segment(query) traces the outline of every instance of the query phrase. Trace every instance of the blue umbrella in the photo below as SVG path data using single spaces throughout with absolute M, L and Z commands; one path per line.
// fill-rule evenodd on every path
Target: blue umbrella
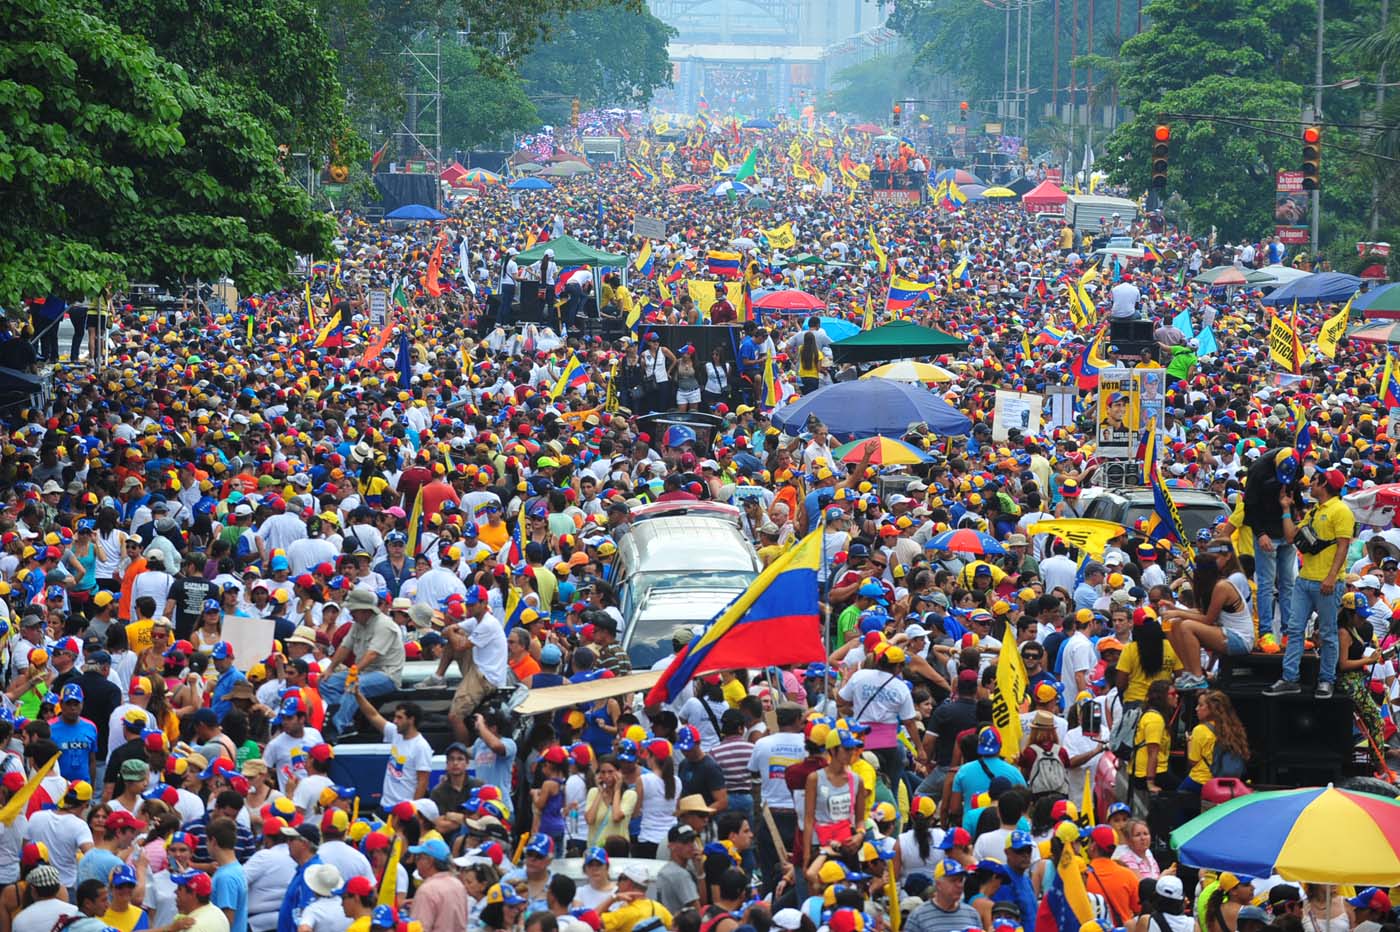
M 716 185 L 709 193 L 714 196 L 725 196 L 732 190 L 735 194 L 742 195 L 746 195 L 752 193 L 750 186 L 742 182 L 734 181 L 723 181 Z
M 746 121 L 743 125 L 743 128 L 750 129 L 771 129 L 776 128 L 776 124 L 766 119 L 761 118 L 757 118 Z
M 419 204 L 408 204 L 395 209 L 387 213 L 384 218 L 391 220 L 441 220 L 446 219 L 446 215 L 432 207 Z
M 854 335 L 861 331 L 858 325 L 842 318 L 824 316 L 820 318 L 822 328 L 834 340 L 840 340 Z
M 1343 303 L 1359 290 L 1361 281 L 1357 276 L 1334 272 L 1312 274 L 1277 289 L 1263 299 L 1265 304 L 1277 307 L 1291 305 L 1295 300 L 1301 305 L 1320 303 Z
M 965 435 L 972 429 L 970 420 L 942 399 L 921 386 L 883 380 L 857 380 L 825 386 L 774 412 L 772 422 L 792 434 L 803 431 L 809 417 L 814 416 L 829 428 L 831 435 L 843 441 L 863 437 L 880 436 L 901 437 L 911 423 L 924 423 L 936 436 Z
M 508 185 L 508 190 L 552 190 L 553 186 L 549 182 L 539 178 L 533 177 L 526 177 L 514 181 Z

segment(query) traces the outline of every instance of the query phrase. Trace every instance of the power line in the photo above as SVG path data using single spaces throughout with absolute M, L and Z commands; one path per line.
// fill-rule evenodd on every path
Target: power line
M 1159 118 L 1168 119 L 1182 119 L 1215 122 L 1241 129 L 1246 129 L 1295 141 L 1297 135 L 1254 124 L 1246 121 L 1252 119 L 1259 122 L 1288 125 L 1302 125 L 1300 121 L 1278 120 L 1267 120 L 1263 118 L 1244 118 L 1210 114 L 1161 113 Z M 1390 156 L 1337 143 L 1329 143 L 1327 148 L 1368 158 L 1400 164 L 1400 157 Z M 1311 125 L 1331 126 L 1338 127 L 1346 124 L 1336 124 L 1320 123 Z M 1377 127 L 1372 128 L 1384 130 L 1396 129 L 1394 127 Z

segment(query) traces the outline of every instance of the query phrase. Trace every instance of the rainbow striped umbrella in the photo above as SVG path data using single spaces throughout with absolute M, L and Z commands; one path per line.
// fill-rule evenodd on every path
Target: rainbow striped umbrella
M 876 465 L 909 465 L 925 463 L 930 459 L 924 452 L 900 440 L 887 437 L 880 436 L 874 438 L 853 440 L 835 449 L 832 454 L 842 463 L 859 463 L 863 457 L 866 446 L 873 442 L 878 444 L 869 461 Z
M 1236 798 L 1204 813 L 1172 832 L 1171 841 L 1181 861 L 1190 866 L 1258 876 L 1276 873 L 1289 880 L 1312 883 L 1390 886 L 1400 883 L 1400 802 L 1373 794 L 1339 789 L 1330 786 L 1254 793 Z
M 961 528 L 943 532 L 933 536 L 924 547 L 928 550 L 939 550 L 957 553 L 989 555 L 1001 555 L 1007 552 L 1003 546 L 991 536 L 971 528 Z

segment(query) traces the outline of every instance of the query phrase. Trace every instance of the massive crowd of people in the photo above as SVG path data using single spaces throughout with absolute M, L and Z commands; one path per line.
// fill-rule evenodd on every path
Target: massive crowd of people
M 762 205 L 719 195 L 654 133 L 634 132 L 629 159 L 533 192 L 489 186 L 456 200 L 445 223 L 400 225 L 344 213 L 335 255 L 317 263 L 309 287 L 246 297 L 235 307 L 117 305 L 110 355 L 57 366 L 53 403 L 9 423 L 0 460 L 0 610 L 6 626 L 0 748 L 0 932 L 74 929 L 324 932 L 371 929 L 686 932 L 1028 931 L 1062 926 L 1047 897 L 1066 848 L 1096 916 L 1079 928 L 1142 932 L 1379 931 L 1394 919 L 1386 890 L 1337 890 L 1177 866 L 1165 836 L 1255 766 L 1259 754 L 1215 675 L 1240 654 L 1284 652 L 1276 698 L 1303 691 L 1303 660 L 1318 655 L 1314 701 L 1350 701 L 1377 769 L 1383 772 L 1396 685 L 1391 618 L 1400 605 L 1395 546 L 1356 521 L 1342 496 L 1394 479 L 1379 352 L 1352 342 L 1283 378 L 1271 370 L 1260 293 L 1191 284 L 1203 266 L 1262 261 L 1275 243 L 1239 252 L 1143 221 L 1116 220 L 1153 258 L 1101 262 L 1088 314 L 1152 319 L 1167 386 L 1159 440 L 1167 487 L 1214 492 L 1221 516 L 1182 540 L 1134 521 L 1090 554 L 1036 524 L 1084 516 L 1099 465 L 1090 390 L 1069 423 L 992 438 L 994 390 L 1075 385 L 1095 330 L 1070 327 L 1067 288 L 1086 278 L 1093 238 L 1008 202 L 902 204 L 813 179 L 813 168 L 838 175 L 843 133 L 785 127 L 720 143 L 735 165 L 757 144 Z M 504 690 L 593 684 L 633 672 L 614 578 L 619 547 L 643 505 L 700 499 L 739 505 L 738 526 L 765 566 L 816 529 L 825 534 L 820 582 L 828 657 L 805 666 L 706 672 L 667 703 L 647 706 L 639 693 L 604 696 L 522 720 L 500 702 Z M 862 323 L 904 317 L 967 340 L 967 350 L 934 359 L 956 378 L 931 388 L 971 420 L 968 436 L 939 436 L 912 422 L 903 437 L 927 462 L 886 468 L 866 443 L 845 452 L 820 422 L 787 434 L 772 424 L 773 407 L 860 373 L 834 358 L 823 317 Z M 562 236 L 629 257 L 629 267 L 592 272 L 514 256 Z M 337 758 L 353 734 L 384 744 L 383 784 L 344 785 Z M 750 294 L 708 305 L 710 254 L 733 249 Z M 1029 681 L 1022 706 L 994 725 L 1000 657 L 1015 651 Z M 816 318 L 752 310 L 753 290 L 806 290 L 825 306 Z M 638 416 L 676 408 L 714 415 L 712 442 L 686 430 L 650 431 Z M 669 323 L 731 328 L 706 358 L 653 330 Z M 949 529 L 979 531 L 1006 551 L 993 557 L 928 547 Z M 669 232 L 639 269 L 634 217 L 664 217 Z M 929 286 L 908 310 L 885 305 L 891 272 Z M 1305 346 L 1333 310 L 1315 307 L 1299 318 Z M 543 295 L 544 320 L 522 320 L 524 290 Z M 371 292 L 392 292 L 386 325 L 371 321 Z M 1210 353 L 1180 328 L 1181 314 L 1217 344 Z

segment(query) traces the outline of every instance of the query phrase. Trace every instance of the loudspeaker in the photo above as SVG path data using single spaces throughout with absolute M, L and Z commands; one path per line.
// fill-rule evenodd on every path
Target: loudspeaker
M 1221 658 L 1217 684 L 1219 688 L 1230 691 L 1266 688 L 1282 676 L 1283 653 L 1267 654 L 1252 652 L 1250 654 L 1234 656 L 1228 655 Z M 1320 661 L 1316 653 L 1304 653 L 1300 663 L 1300 682 L 1305 690 L 1310 690 L 1316 685 Z
M 1109 342 L 1116 344 L 1153 342 L 1154 336 L 1154 330 L 1153 321 L 1135 318 L 1110 319 L 1109 332 Z

